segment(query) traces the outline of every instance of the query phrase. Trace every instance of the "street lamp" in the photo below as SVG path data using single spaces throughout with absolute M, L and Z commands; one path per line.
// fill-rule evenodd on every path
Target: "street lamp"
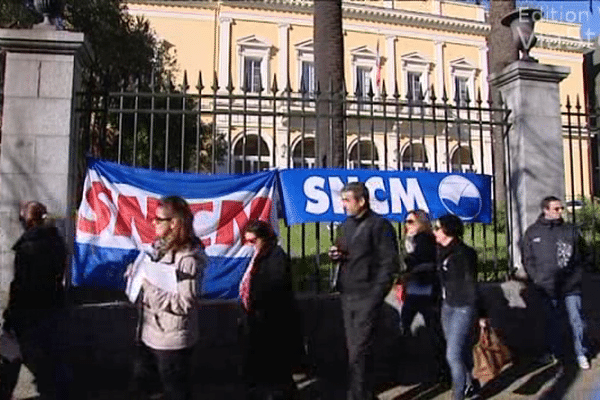
M 538 61 L 529 55 L 529 50 L 536 44 L 537 40 L 534 34 L 534 26 L 535 22 L 541 19 L 543 15 L 541 10 L 532 8 L 527 8 L 514 11 L 503 17 L 501 21 L 502 25 L 510 27 L 512 34 L 514 44 L 521 53 L 520 60 L 530 62 L 536 62 Z

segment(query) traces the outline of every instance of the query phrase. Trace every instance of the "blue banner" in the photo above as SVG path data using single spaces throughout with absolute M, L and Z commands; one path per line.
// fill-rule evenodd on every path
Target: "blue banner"
M 492 219 L 491 176 L 466 173 L 438 173 L 426 172 L 331 169 L 288 169 L 279 172 L 279 181 L 285 219 L 288 225 L 306 222 L 318 222 L 343 221 L 346 217 L 340 199 L 340 192 L 345 183 L 356 181 L 365 182 L 371 195 L 370 203 L 373 210 L 391 220 L 403 221 L 407 212 L 416 209 L 426 210 L 432 219 L 450 213 L 457 215 L 465 222 L 477 222 L 490 223 Z
M 249 219 L 260 219 L 270 221 L 277 230 L 278 226 L 274 206 L 277 172 L 273 171 L 241 175 L 211 175 L 162 172 L 124 166 L 113 163 L 90 159 L 77 221 L 72 276 L 72 283 L 76 286 L 81 285 L 122 289 L 125 285 L 123 274 L 128 264 L 132 262 L 143 248 L 151 243 L 155 236 L 152 222 L 160 198 L 167 195 L 179 195 L 187 200 L 194 214 L 194 228 L 197 235 L 202 241 L 210 262 L 204 271 L 202 291 L 205 298 L 237 298 L 239 283 L 251 256 L 251 249 L 242 244 L 241 233 Z

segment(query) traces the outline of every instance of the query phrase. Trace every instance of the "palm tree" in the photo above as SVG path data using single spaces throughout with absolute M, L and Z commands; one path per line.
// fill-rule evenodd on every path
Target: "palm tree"
M 314 47 L 316 80 L 319 86 L 321 94 L 317 103 L 317 142 L 316 146 L 317 166 L 326 167 L 341 167 L 345 165 L 345 144 L 343 99 L 344 95 L 344 49 L 342 23 L 342 0 L 315 1 L 314 0 Z
M 518 51 L 512 40 L 512 36 L 509 28 L 500 24 L 503 17 L 516 9 L 516 4 L 515 0 L 490 0 L 490 5 L 489 20 L 491 27 L 487 40 L 489 51 L 489 73 L 498 73 L 509 64 L 518 59 Z M 499 127 L 494 130 L 492 138 L 493 142 L 494 162 L 495 198 L 502 201 L 506 198 L 506 189 L 504 179 L 505 170 L 504 165 L 505 152 L 503 138 L 503 130 Z M 498 106 L 500 95 L 498 88 L 491 86 L 490 94 L 495 108 Z M 502 118 L 501 114 L 496 113 L 493 118 Z

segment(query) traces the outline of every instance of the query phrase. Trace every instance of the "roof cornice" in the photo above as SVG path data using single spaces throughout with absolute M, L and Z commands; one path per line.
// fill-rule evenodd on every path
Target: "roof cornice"
M 448 32 L 487 36 L 490 31 L 490 24 L 486 22 L 438 15 L 413 11 L 385 8 L 347 2 L 343 2 L 343 16 L 352 19 L 359 19 L 376 22 L 439 30 Z M 256 9 L 293 12 L 308 14 L 313 14 L 313 1 L 301 0 L 229 0 L 222 4 L 231 7 L 245 9 Z M 580 53 L 584 53 L 592 49 L 593 45 L 583 40 L 538 33 L 536 35 L 538 39 L 537 48 L 550 49 Z M 219 3 L 214 0 L 127 0 L 132 4 L 167 5 L 178 7 L 215 9 Z

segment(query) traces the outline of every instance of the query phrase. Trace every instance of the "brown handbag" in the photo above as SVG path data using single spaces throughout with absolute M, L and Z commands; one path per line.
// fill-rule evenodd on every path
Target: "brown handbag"
M 511 356 L 510 351 L 507 346 L 503 344 L 499 337 L 491 326 L 480 327 L 480 333 L 478 342 L 474 346 L 473 351 L 474 363 L 473 376 L 478 379 L 481 383 L 485 383 L 493 379 L 500 374 L 504 366 L 511 362 Z

